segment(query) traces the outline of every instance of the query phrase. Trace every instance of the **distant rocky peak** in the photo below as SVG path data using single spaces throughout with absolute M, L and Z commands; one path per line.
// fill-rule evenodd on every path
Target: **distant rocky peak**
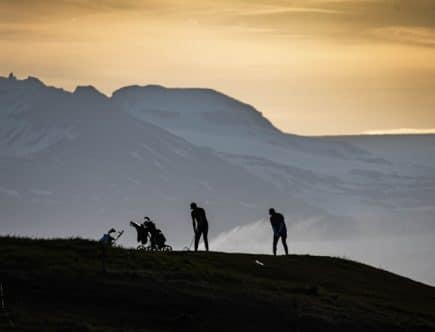
M 45 84 L 37 78 L 35 77 L 29 76 L 25 79 L 20 79 L 15 76 L 13 72 L 10 72 L 8 76 L 4 77 L 0 76 L 0 82 L 3 82 L 4 86 L 10 88 L 17 88 L 21 89 L 32 88 L 45 87 Z
M 73 93 L 74 95 L 82 97 L 105 99 L 108 99 L 108 97 L 98 90 L 93 86 L 91 85 L 87 85 L 89 86 L 77 86 Z
M 28 76 L 28 78 L 24 80 L 25 82 L 33 85 L 44 86 L 46 85 L 40 80 L 36 77 L 30 76 Z

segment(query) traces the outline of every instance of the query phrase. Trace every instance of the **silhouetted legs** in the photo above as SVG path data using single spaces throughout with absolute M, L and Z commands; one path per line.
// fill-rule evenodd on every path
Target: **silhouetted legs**
M 286 241 L 287 237 L 285 236 L 281 236 L 281 240 L 285 251 L 286 255 L 288 255 L 288 247 Z
M 209 251 L 208 240 L 208 231 L 209 230 L 203 232 L 203 239 L 207 253 Z
M 277 244 L 280 237 L 281 237 L 282 244 L 284 248 L 286 255 L 288 255 L 288 247 L 286 241 L 287 236 L 274 236 L 273 239 L 273 252 L 274 256 L 276 256 L 277 248 Z
M 201 235 L 200 231 L 199 230 L 195 233 L 195 237 L 194 246 L 195 252 L 198 251 L 198 247 Z
M 273 239 L 273 253 L 275 257 L 276 255 L 277 247 L 277 243 L 279 239 L 279 236 L 274 236 Z
M 195 234 L 195 251 L 198 251 L 199 242 L 202 234 L 203 238 L 203 239 L 207 253 L 209 251 L 208 240 L 208 228 L 203 228 L 205 229 L 198 229 L 196 233 Z

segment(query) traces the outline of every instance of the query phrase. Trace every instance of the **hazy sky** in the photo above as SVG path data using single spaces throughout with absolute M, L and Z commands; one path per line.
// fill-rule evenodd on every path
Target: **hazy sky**
M 13 71 L 18 76 L 37 76 L 47 83 L 71 90 L 78 84 L 91 84 L 108 94 L 118 87 L 130 84 L 160 84 L 169 86 L 210 87 L 231 95 L 255 106 L 283 130 L 303 134 L 339 134 L 412 128 L 424 130 L 435 128 L 435 1 L 427 0 L 141 0 L 0 0 L 0 74 L 4 76 Z

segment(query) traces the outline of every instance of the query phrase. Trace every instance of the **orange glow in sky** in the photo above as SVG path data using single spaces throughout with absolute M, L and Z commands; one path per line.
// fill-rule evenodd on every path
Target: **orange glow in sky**
M 46 83 L 72 90 L 78 85 L 91 84 L 108 95 L 119 87 L 132 84 L 159 84 L 167 86 L 213 88 L 253 105 L 278 127 L 289 132 L 312 135 L 344 134 L 412 128 L 424 130 L 435 128 L 435 1 L 429 0 L 292 0 L 200 0 L 103 0 L 99 1 L 83 0 L 2 0 L 0 4 L 0 75 L 5 76 L 12 71 L 18 76 L 37 76 Z

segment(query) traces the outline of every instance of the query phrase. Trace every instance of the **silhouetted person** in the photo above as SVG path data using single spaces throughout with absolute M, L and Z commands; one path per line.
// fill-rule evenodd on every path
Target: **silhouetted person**
M 143 224 L 138 224 L 132 221 L 130 221 L 130 225 L 136 229 L 137 233 L 137 242 L 141 243 L 142 246 L 144 246 L 147 244 L 148 240 L 149 232 L 145 225 Z
M 143 227 L 148 231 L 150 235 L 150 239 L 151 247 L 154 249 L 159 250 L 165 247 L 166 238 L 165 237 L 161 230 L 157 228 L 155 223 L 148 217 L 144 217 Z
M 191 212 L 193 227 L 195 235 L 195 251 L 197 251 L 201 235 L 203 236 L 203 240 L 205 245 L 206 251 L 209 251 L 208 242 L 208 223 L 205 211 L 202 207 L 198 207 L 196 203 L 191 203 L 190 207 L 192 211 Z
M 288 249 L 286 241 L 287 237 L 287 231 L 286 226 L 283 215 L 279 213 L 278 213 L 277 213 L 273 208 L 269 209 L 270 218 L 270 222 L 273 229 L 274 236 L 273 237 L 273 253 L 275 257 L 276 256 L 277 246 L 277 244 L 280 237 L 286 254 L 287 256 L 288 254 Z
M 107 249 L 113 245 L 116 240 L 116 239 L 112 234 L 116 233 L 116 229 L 112 228 L 106 233 L 105 233 L 99 241 L 101 250 L 102 268 L 103 272 L 106 272 Z
M 114 243 L 115 239 L 116 238 L 111 235 L 117 231 L 113 228 L 111 228 L 108 232 L 103 235 L 99 242 L 103 245 L 106 246 L 110 246 Z
M 152 248 L 156 248 L 156 235 L 157 229 L 155 223 L 148 217 L 144 217 L 143 227 L 149 232 L 150 236 L 150 243 Z

